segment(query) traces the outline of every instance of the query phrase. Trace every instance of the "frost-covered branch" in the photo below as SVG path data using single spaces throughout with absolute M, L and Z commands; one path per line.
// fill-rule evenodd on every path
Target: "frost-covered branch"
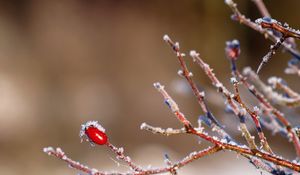
M 168 136 L 173 135 L 186 133 L 186 129 L 184 128 L 179 129 L 175 129 L 171 128 L 163 129 L 160 127 L 156 127 L 149 125 L 145 123 L 142 123 L 140 127 L 141 130 L 146 130 L 151 132 L 155 134 L 161 134 L 165 136 Z
M 162 95 L 164 102 L 177 119 L 183 126 L 179 129 L 155 127 L 144 123 L 141 124 L 140 129 L 148 131 L 154 134 L 161 134 L 162 136 L 183 135 L 196 137 L 207 142 L 212 146 L 202 150 L 192 152 L 178 161 L 172 161 L 168 155 L 164 156 L 165 165 L 158 167 L 142 167 L 126 155 L 122 147 L 117 147 L 112 144 L 103 127 L 96 121 L 89 121 L 81 126 L 80 134 L 80 138 L 87 141 L 94 146 L 101 146 L 113 152 L 117 160 L 125 162 L 128 168 L 128 172 L 118 172 L 114 171 L 108 172 L 89 167 L 71 159 L 59 148 L 46 147 L 43 151 L 47 154 L 55 157 L 65 162 L 72 168 L 76 169 L 81 172 L 92 175 L 145 175 L 167 173 L 177 175 L 179 169 L 202 157 L 214 154 L 221 150 L 226 151 L 231 151 L 246 158 L 251 164 L 260 169 L 275 175 L 285 175 L 300 171 L 300 165 L 297 160 L 292 161 L 281 157 L 274 153 L 271 148 L 263 131 L 263 127 L 275 133 L 279 133 L 293 142 L 298 158 L 300 157 L 300 144 L 299 140 L 300 132 L 300 127 L 294 126 L 287 120 L 283 113 L 273 106 L 270 102 L 274 102 L 280 105 L 294 107 L 300 105 L 300 95 L 285 84 L 283 80 L 279 78 L 273 77 L 269 79 L 270 87 L 261 81 L 257 74 L 249 68 L 245 68 L 242 75 L 238 70 L 236 62 L 241 53 L 239 40 L 234 40 L 226 42 L 225 54 L 231 64 L 231 72 L 233 77 L 230 79 L 234 90 L 233 92 L 227 89 L 214 73 L 210 67 L 200 56 L 196 51 L 190 51 L 190 55 L 194 62 L 198 64 L 205 74 L 210 80 L 212 84 L 224 98 L 225 106 L 239 119 L 239 126 L 242 135 L 247 142 L 247 146 L 239 143 L 226 131 L 224 126 L 220 123 L 206 104 L 204 91 L 198 89 L 184 58 L 185 54 L 180 49 L 178 42 L 173 42 L 168 35 L 164 35 L 163 39 L 174 51 L 179 62 L 180 68 L 178 74 L 186 79 L 203 113 L 199 116 L 197 126 L 193 124 L 192 120 L 183 113 L 176 102 L 166 90 L 164 86 L 157 82 L 153 84 L 157 91 Z M 300 39 L 300 32 L 291 28 L 286 24 L 282 24 L 272 18 L 262 0 L 252 0 L 255 4 L 264 18 L 260 18 L 255 23 L 245 17 L 238 9 L 236 4 L 231 0 L 225 0 L 225 3 L 230 7 L 234 14 L 231 18 L 259 32 L 271 40 L 275 43 L 270 49 L 263 59 L 258 71 L 282 45 L 294 58 L 289 63 L 285 73 L 300 75 L 299 66 L 300 55 L 293 39 Z M 243 84 L 256 98 L 258 104 L 253 108 L 242 99 L 239 88 Z M 247 128 L 246 121 L 247 116 L 251 118 L 256 128 L 260 143 L 260 147 L 256 145 L 254 137 Z M 282 90 L 284 94 L 279 94 L 273 90 Z M 211 134 L 205 130 L 212 130 Z
M 254 85 L 259 90 L 266 96 L 266 98 L 277 104 L 292 107 L 296 107 L 300 105 L 300 98 L 290 98 L 278 93 L 279 92 L 274 91 L 271 86 L 266 85 L 258 76 L 250 67 L 244 69 L 244 73 Z
M 300 94 L 291 89 L 283 79 L 278 77 L 273 76 L 268 79 L 268 82 L 273 88 L 274 89 L 282 90 L 288 97 L 289 98 L 296 99 L 300 99 Z

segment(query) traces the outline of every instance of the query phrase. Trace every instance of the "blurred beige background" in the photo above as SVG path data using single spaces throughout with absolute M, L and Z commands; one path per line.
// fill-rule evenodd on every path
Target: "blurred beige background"
M 70 157 L 101 170 L 125 170 L 124 166 L 117 167 L 112 154 L 106 148 L 92 147 L 86 142 L 81 144 L 78 136 L 80 125 L 88 120 L 98 120 L 106 129 L 112 143 L 118 146 L 123 146 L 128 154 L 137 162 L 143 165 L 163 166 L 163 155 L 166 151 L 176 161 L 190 152 L 204 148 L 207 144 L 203 141 L 199 146 L 197 137 L 185 136 L 164 137 L 139 130 L 139 125 L 143 122 L 162 127 L 181 127 L 163 102 L 161 97 L 152 87 L 152 83 L 156 81 L 163 83 L 179 104 L 182 110 L 194 123 L 201 112 L 185 83 L 177 74 L 178 66 L 176 58 L 168 46 L 163 42 L 162 37 L 166 32 L 172 39 L 180 42 L 182 50 L 187 53 L 192 49 L 199 51 L 201 55 L 214 69 L 219 78 L 228 86 L 230 74 L 229 64 L 224 55 L 225 41 L 235 38 L 241 40 L 242 54 L 238 67 L 251 66 L 255 69 L 261 58 L 267 51 L 271 43 L 254 31 L 230 20 L 231 11 L 222 1 L 202 0 L 181 1 L 177 0 L 130 1 L 72 0 L 13 0 L 0 2 L 0 174 L 9 175 L 21 174 L 26 175 L 52 175 L 75 174 L 79 172 L 69 168 L 62 162 L 43 153 L 42 148 L 46 146 L 60 146 Z M 246 175 L 260 173 L 244 159 L 238 157 L 233 153 L 223 152 L 201 159 L 180 170 L 181 174 L 244 174 Z M 196 65 L 189 65 L 193 71 L 195 79 L 206 92 L 209 104 L 217 118 L 226 124 L 229 132 L 239 138 L 236 118 L 223 112 L 224 106 L 221 97 L 212 87 L 202 71 Z M 300 28 L 299 19 L 299 0 L 284 1 L 265 1 L 273 17 L 280 21 L 284 21 L 296 28 Z M 296 89 L 300 82 L 297 77 L 284 75 L 283 71 L 290 56 L 279 52 L 261 72 L 264 80 L 271 75 L 283 77 Z M 267 132 L 275 151 L 288 158 L 294 158 L 294 148 L 285 140 L 278 136 L 272 136 Z M 238 0 L 240 10 L 252 19 L 261 17 L 253 2 Z M 290 120 L 299 121 L 298 110 L 282 109 L 293 114 Z M 255 101 L 246 94 L 245 99 L 255 105 Z

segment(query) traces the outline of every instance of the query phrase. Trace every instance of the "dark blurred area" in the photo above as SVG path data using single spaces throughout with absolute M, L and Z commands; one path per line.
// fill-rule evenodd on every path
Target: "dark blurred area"
M 155 126 L 180 128 L 180 125 L 164 104 L 161 97 L 152 86 L 153 82 L 160 81 L 179 104 L 182 110 L 192 122 L 196 122 L 197 118 L 202 112 L 183 79 L 176 74 L 179 67 L 176 57 L 162 39 L 163 34 L 168 34 L 174 41 L 179 41 L 183 52 L 187 53 L 192 49 L 197 50 L 205 61 L 213 68 L 216 74 L 229 88 L 230 66 L 224 55 L 225 41 L 237 38 L 241 43 L 242 53 L 238 64 L 239 68 L 249 66 L 256 69 L 262 57 L 268 50 L 271 43 L 258 33 L 230 19 L 231 11 L 222 1 L 200 0 L 182 1 L 176 0 L 128 1 L 114 0 L 108 1 L 92 0 L 12 0 L 10 1 L 0 1 L 0 174 L 11 175 L 17 174 L 30 175 L 50 174 L 48 175 L 77 174 L 75 170 L 68 168 L 65 163 L 48 156 L 41 151 L 44 146 L 60 147 L 72 158 L 101 170 L 123 170 L 127 168 L 121 164 L 119 168 L 114 161 L 114 156 L 104 147 L 92 147 L 86 142 L 80 144 L 79 133 L 80 125 L 89 120 L 97 120 L 106 128 L 110 141 L 117 146 L 123 146 L 127 154 L 142 165 L 163 166 L 163 155 L 166 151 L 175 162 L 190 152 L 202 149 L 208 144 L 203 141 L 199 144 L 198 139 L 187 135 L 168 137 L 152 134 L 138 129 L 141 123 L 146 122 Z M 259 172 L 243 158 L 237 159 L 235 153 L 223 152 L 202 159 L 180 170 L 184 174 L 252 174 Z M 206 91 L 207 100 L 215 116 L 227 126 L 227 130 L 238 139 L 242 136 L 237 129 L 237 119 L 229 114 L 225 114 L 222 96 L 216 92 L 202 70 L 192 63 L 188 56 L 187 61 L 193 72 L 198 85 Z M 295 28 L 300 28 L 299 0 L 282 1 L 276 0 L 265 2 L 273 17 Z M 290 55 L 278 52 L 261 72 L 261 76 L 264 81 L 271 75 L 282 77 L 297 91 L 299 86 L 299 79 L 295 76 L 287 76 L 283 72 Z M 290 143 L 278 135 L 273 136 L 267 132 L 275 152 L 288 158 L 294 158 L 294 150 Z M 254 20 L 261 16 L 253 2 L 238 0 L 238 6 L 242 13 Z M 297 110 L 285 109 L 281 110 L 291 113 L 291 121 L 299 121 Z M 245 91 L 244 99 L 254 106 L 256 101 Z M 250 121 L 249 126 L 253 125 Z

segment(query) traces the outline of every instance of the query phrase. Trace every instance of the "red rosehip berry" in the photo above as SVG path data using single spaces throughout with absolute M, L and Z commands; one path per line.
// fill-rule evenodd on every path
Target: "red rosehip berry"
M 85 130 L 85 133 L 90 140 L 91 141 L 96 144 L 101 145 L 103 145 L 107 143 L 108 139 L 106 134 L 98 129 L 99 128 L 94 127 L 90 127 Z
M 83 124 L 80 133 L 80 137 L 84 137 L 88 138 L 86 140 L 90 142 L 92 145 L 95 144 L 102 145 L 107 144 L 108 140 L 108 138 L 105 132 L 105 129 L 96 121 L 89 121 L 85 124 Z

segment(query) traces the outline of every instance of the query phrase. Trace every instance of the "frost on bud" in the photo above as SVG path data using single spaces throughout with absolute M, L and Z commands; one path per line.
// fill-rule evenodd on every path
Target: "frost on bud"
M 195 50 L 191 50 L 190 52 L 190 56 L 194 58 L 199 56 L 199 52 L 198 54 Z
M 254 106 L 253 110 L 254 110 L 255 113 L 259 113 L 260 110 L 258 106 Z
M 146 128 L 147 126 L 147 124 L 146 123 L 142 123 L 140 126 L 141 131 L 142 130 Z
M 171 41 L 169 36 L 166 34 L 163 36 L 163 40 L 166 42 L 167 42 Z
M 255 20 L 255 23 L 260 25 L 262 22 L 263 21 L 262 18 L 259 18 Z
M 228 59 L 233 60 L 237 60 L 238 56 L 239 56 L 241 51 L 240 48 L 240 44 L 238 40 L 234 39 L 235 40 L 229 41 L 226 42 L 225 53 Z
M 268 83 L 274 86 L 275 85 L 280 82 L 280 78 L 278 78 L 274 76 L 273 76 L 268 79 Z
M 228 5 L 233 5 L 234 4 L 232 0 L 225 0 L 224 2 Z
M 180 48 L 179 43 L 180 42 L 175 42 L 175 43 L 173 47 L 175 48 L 173 48 L 175 51 L 179 49 Z
M 83 124 L 79 134 L 81 138 L 85 137 L 87 141 L 89 141 L 92 145 L 95 144 L 102 145 L 107 144 L 108 140 L 108 138 L 105 132 L 105 129 L 96 121 L 89 121 L 84 124 Z
M 51 155 L 52 152 L 54 152 L 54 148 L 50 147 L 45 147 L 44 149 L 43 147 L 43 152 L 49 154 L 47 155 Z
M 203 98 L 205 97 L 205 92 L 203 91 L 198 94 Z
M 237 79 L 235 77 L 231 77 L 230 80 L 231 83 L 234 84 L 238 83 Z
M 164 85 L 163 87 L 159 82 L 155 82 L 154 84 L 153 82 L 153 86 L 159 91 L 163 89 L 164 89 Z
M 203 115 L 200 115 L 198 119 L 198 122 L 202 122 L 208 126 L 211 127 L 212 123 L 211 119 L 210 119 L 207 117 Z
M 262 17 L 264 18 L 259 18 L 255 20 L 255 23 L 259 25 L 263 28 L 273 28 L 273 25 L 276 24 L 282 25 L 278 23 L 280 22 L 277 22 L 276 20 L 269 17 Z
M 166 100 L 164 101 L 166 105 L 170 108 L 172 112 L 176 112 L 179 111 L 179 108 L 175 101 L 170 98 L 166 98 L 168 99 L 164 99 Z
M 182 69 L 178 70 L 177 74 L 182 77 L 184 77 L 183 71 L 181 70 Z
M 95 175 L 99 174 L 99 171 L 98 170 L 93 168 L 91 171 L 91 175 Z

